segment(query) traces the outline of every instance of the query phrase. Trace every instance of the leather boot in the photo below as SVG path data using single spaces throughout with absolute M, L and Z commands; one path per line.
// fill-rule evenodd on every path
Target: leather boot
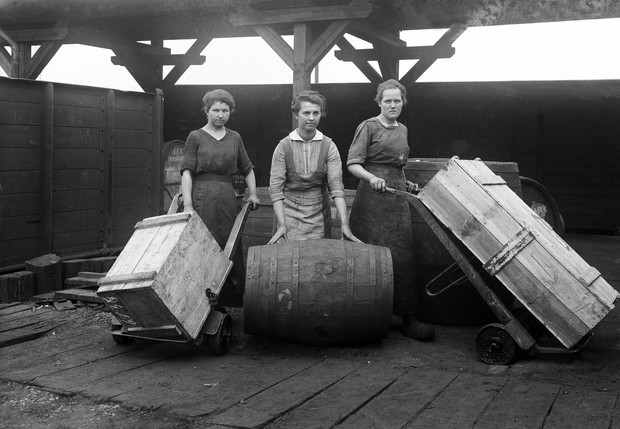
M 433 339 L 435 335 L 435 332 L 433 327 L 421 322 L 417 320 L 417 315 L 403 315 L 403 325 L 401 331 L 404 335 L 417 340 L 422 340 L 429 341 Z

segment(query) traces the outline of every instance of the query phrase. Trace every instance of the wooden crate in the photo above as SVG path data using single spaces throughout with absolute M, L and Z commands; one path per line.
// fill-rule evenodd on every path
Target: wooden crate
M 618 294 L 601 276 L 597 270 L 589 265 L 542 219 L 510 189 L 502 178 L 496 175 L 480 160 L 460 160 L 454 157 L 422 190 L 418 196 L 423 203 L 483 264 L 488 273 L 497 277 L 508 290 L 567 348 L 572 347 L 600 322 L 614 307 Z
M 209 287 L 215 294 L 219 292 L 232 266 L 209 231 L 196 213 L 192 212 L 146 218 L 135 226 L 135 230 L 129 241 L 105 277 L 99 280 L 98 296 L 102 298 L 108 307 L 130 334 L 164 338 L 180 336 L 196 339 L 210 311 L 210 306 L 205 291 Z

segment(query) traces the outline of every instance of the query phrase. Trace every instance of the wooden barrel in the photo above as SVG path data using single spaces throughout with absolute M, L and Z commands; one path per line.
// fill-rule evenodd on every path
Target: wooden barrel
M 244 258 L 244 262 L 247 258 L 248 248 L 254 246 L 266 245 L 275 231 L 275 226 L 273 210 L 273 205 L 269 194 L 268 187 L 257 187 L 257 195 L 261 204 L 258 210 L 250 212 L 242 233 L 242 247 Z M 331 238 L 341 238 L 340 220 L 335 205 L 332 199 L 331 206 L 332 225 L 331 234 Z M 345 189 L 345 201 L 347 208 L 347 215 L 349 215 L 352 204 L 355 197 L 355 190 L 351 190 Z M 249 190 L 245 190 L 244 200 L 247 200 Z
M 438 325 L 461 326 L 485 324 L 494 320 L 493 313 L 474 287 L 464 276 L 460 268 L 448 269 L 455 262 L 418 212 L 412 208 L 412 229 L 415 253 L 416 275 L 419 297 L 419 311 L 418 316 L 420 320 Z M 405 168 L 405 175 L 408 180 L 418 184 L 422 188 L 447 162 L 448 158 L 410 158 Z M 486 166 L 505 180 L 510 189 L 521 197 L 521 183 L 517 164 L 513 162 L 484 161 Z M 500 283 L 489 277 L 484 278 L 488 282 L 506 303 L 514 299 L 510 293 L 504 290 Z M 429 296 L 425 291 L 427 284 L 431 290 L 437 290 L 452 284 L 456 285 L 435 296 Z M 477 261 L 471 261 L 476 265 Z
M 313 345 L 337 345 L 379 340 L 385 338 L 389 333 L 392 315 L 393 287 L 392 259 L 388 248 L 332 239 L 297 241 L 250 248 L 248 254 L 246 286 L 244 300 L 244 331 L 249 334 L 270 337 L 281 340 Z

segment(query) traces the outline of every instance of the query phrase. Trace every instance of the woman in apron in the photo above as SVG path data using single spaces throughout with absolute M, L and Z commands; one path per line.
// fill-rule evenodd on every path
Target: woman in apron
M 232 174 L 239 170 L 244 177 L 249 191 L 248 201 L 252 204 L 252 208 L 257 208 L 259 203 L 256 191 L 256 184 L 252 164 L 245 149 L 241 136 L 236 132 L 224 127 L 236 105 L 232 95 L 224 90 L 218 89 L 206 93 L 202 101 L 204 110 L 207 116 L 207 123 L 202 128 L 192 131 L 187 138 L 184 149 L 184 157 L 181 167 L 182 181 L 181 186 L 185 212 L 196 211 L 219 245 L 223 250 L 230 235 L 237 213 L 237 199 L 232 183 Z M 243 303 L 244 282 L 245 278 L 241 244 L 233 257 L 234 268 L 219 294 L 218 306 L 241 307 Z
M 270 176 L 269 192 L 272 200 L 277 229 L 268 244 L 272 244 L 282 238 L 286 241 L 295 240 L 330 238 L 331 220 L 330 197 L 333 199 L 340 218 L 343 237 L 359 242 L 353 235 L 349 227 L 342 176 L 342 168 L 340 156 L 335 143 L 317 129 L 321 117 L 325 110 L 325 98 L 316 91 L 307 90 L 301 92 L 294 97 L 291 108 L 298 123 L 298 127 L 278 143 L 273 153 Z
M 366 243 L 388 247 L 392 253 L 394 278 L 394 314 L 403 317 L 402 334 L 415 339 L 428 340 L 434 338 L 434 331 L 432 327 L 417 321 L 417 304 L 416 277 L 409 203 L 385 192 L 386 187 L 411 191 L 414 185 L 406 180 L 403 169 L 407 162 L 409 152 L 407 128 L 397 120 L 406 101 L 406 89 L 398 81 L 391 79 L 379 85 L 376 100 L 380 108 L 380 114 L 361 123 L 357 129 L 349 151 L 347 162 L 348 169 L 360 181 L 351 210 L 350 225 L 354 234 Z

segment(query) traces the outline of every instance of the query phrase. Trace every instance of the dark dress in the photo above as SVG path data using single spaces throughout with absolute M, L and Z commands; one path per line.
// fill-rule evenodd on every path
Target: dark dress
M 194 130 L 189 135 L 185 144 L 183 162 L 181 166 L 181 172 L 187 169 L 192 172 L 192 201 L 194 209 L 199 215 L 221 248 L 224 249 L 234 223 L 238 211 L 236 194 L 232 185 L 232 176 L 238 169 L 244 177 L 249 174 L 253 167 L 245 149 L 240 135 L 236 132 L 226 128 L 225 136 L 221 140 L 217 140 L 203 129 Z M 241 307 L 243 303 L 244 282 L 245 278 L 241 244 L 237 250 L 233 257 L 234 269 L 220 292 L 219 305 L 233 307 Z
M 350 227 L 353 234 L 365 243 L 388 247 L 392 254 L 394 278 L 394 314 L 402 315 L 417 314 L 417 303 L 414 258 L 410 208 L 408 203 L 391 194 L 373 191 L 369 183 L 365 181 L 360 181 L 351 210 L 350 219 Z M 407 129 L 403 124 L 393 127 L 385 127 L 377 118 L 370 118 L 358 126 L 348 154 L 347 165 L 362 164 L 367 171 L 387 181 L 387 186 L 400 190 L 406 190 L 405 180 L 403 169 L 407 162 L 409 151 L 407 140 Z

